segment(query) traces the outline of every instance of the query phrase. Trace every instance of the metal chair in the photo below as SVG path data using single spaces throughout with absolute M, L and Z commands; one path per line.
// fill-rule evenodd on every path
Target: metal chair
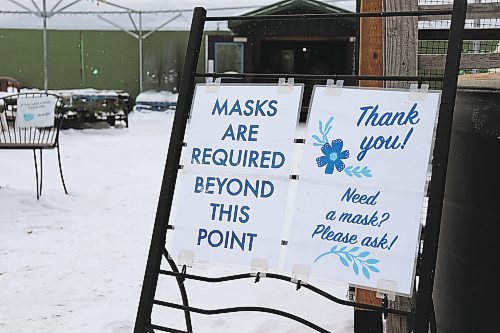
M 36 181 L 37 199 L 39 199 L 42 193 L 43 181 L 43 150 L 56 149 L 57 153 L 60 176 L 65 193 L 68 194 L 63 174 L 60 153 L 59 135 L 64 115 L 64 104 L 62 98 L 55 94 L 39 92 L 8 95 L 0 98 L 0 149 L 10 149 L 33 150 Z M 37 156 L 36 151 L 39 150 L 40 164 L 40 169 L 38 166 Z M 43 118 L 44 124 L 37 123 L 34 118 L 39 119 Z M 29 109 L 31 112 L 24 112 Z M 20 105 L 21 109 L 17 112 Z

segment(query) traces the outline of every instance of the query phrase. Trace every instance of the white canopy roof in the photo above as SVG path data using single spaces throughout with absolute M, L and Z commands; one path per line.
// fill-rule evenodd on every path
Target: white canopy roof
M 131 10 L 138 12 L 130 14 L 137 26 L 139 21 L 139 12 L 143 12 L 142 17 L 142 30 L 152 30 L 157 28 L 174 17 L 176 18 L 164 26 L 161 30 L 189 30 L 193 8 L 199 6 L 206 7 L 210 16 L 226 16 L 239 15 L 273 3 L 280 0 L 250 0 L 244 1 L 222 0 L 111 0 L 46 0 L 47 13 L 62 11 L 52 16 L 48 21 L 48 29 L 118 30 L 117 25 L 123 28 L 133 30 L 134 26 L 127 12 Z M 43 11 L 43 0 L 0 0 L 0 28 L 9 29 L 42 29 L 42 18 L 33 14 L 25 14 L 29 11 L 34 12 Z M 355 11 L 355 0 L 322 0 L 325 2 L 351 11 Z M 207 22 L 206 30 L 227 30 L 226 23 Z M 164 11 L 160 13 L 152 13 L 152 11 Z M 96 13 L 91 15 L 84 12 Z M 98 18 L 98 14 L 105 19 Z M 114 25 L 105 20 L 112 21 Z

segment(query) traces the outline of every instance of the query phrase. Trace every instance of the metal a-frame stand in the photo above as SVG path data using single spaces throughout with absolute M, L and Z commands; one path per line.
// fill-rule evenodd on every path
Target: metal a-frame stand
M 169 228 L 169 221 L 186 126 L 194 93 L 195 79 L 201 77 L 215 77 L 250 79 L 267 79 L 278 80 L 283 74 L 239 74 L 195 73 L 200 51 L 204 26 L 207 21 L 249 20 L 270 21 L 289 20 L 351 18 L 359 19 L 365 17 L 390 17 L 407 16 L 452 15 L 444 76 L 372 76 L 350 75 L 307 75 L 292 74 L 288 76 L 304 80 L 324 80 L 329 79 L 354 80 L 411 81 L 442 81 L 443 85 L 434 152 L 432 161 L 433 169 L 429 195 L 429 202 L 423 247 L 419 262 L 418 274 L 419 278 L 418 285 L 416 311 L 412 313 L 391 309 L 386 306 L 375 306 L 342 300 L 312 285 L 302 285 L 283 275 L 266 273 L 265 277 L 297 284 L 297 288 L 306 288 L 326 298 L 339 304 L 399 315 L 414 316 L 414 333 L 427 333 L 430 325 L 434 333 L 433 308 L 432 295 L 442 212 L 452 124 L 467 4 L 467 0 L 455 0 L 452 11 L 446 10 L 402 12 L 356 13 L 281 15 L 246 16 L 230 17 L 207 17 L 205 8 L 196 7 L 193 16 L 184 66 L 181 79 L 180 90 L 170 141 L 147 263 L 135 325 L 134 333 L 149 333 L 157 331 L 182 333 L 193 332 L 190 313 L 193 312 L 209 315 L 235 312 L 252 311 L 271 313 L 294 320 L 305 325 L 318 332 L 330 332 L 298 316 L 278 310 L 264 307 L 239 307 L 210 310 L 190 307 L 184 283 L 185 279 L 216 283 L 240 279 L 255 278 L 257 282 L 261 277 L 250 273 L 214 278 L 186 274 L 185 267 L 179 272 L 175 262 L 169 257 L 165 248 L 166 234 Z M 186 331 L 156 325 L 150 321 L 153 305 L 169 307 L 185 311 Z M 157 300 L 155 296 L 159 275 L 168 275 L 176 277 L 181 293 L 183 305 Z M 173 271 L 167 271 L 159 268 L 164 257 Z

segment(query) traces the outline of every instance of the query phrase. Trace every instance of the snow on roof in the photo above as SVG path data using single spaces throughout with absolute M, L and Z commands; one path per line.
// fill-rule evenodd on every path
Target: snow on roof
M 52 93 L 63 97 L 70 98 L 76 96 L 83 96 L 104 97 L 111 98 L 118 97 L 124 95 L 128 95 L 128 93 L 124 91 L 116 90 L 100 90 L 92 88 L 86 88 L 82 89 L 75 89 L 53 90 L 48 90 L 48 93 Z M 21 93 L 38 92 L 43 92 L 43 90 L 26 88 L 21 89 Z
M 177 100 L 178 95 L 177 93 L 173 93 L 169 91 L 161 91 L 149 90 L 139 94 L 136 98 L 135 101 L 136 104 L 139 103 L 172 102 L 176 102 Z

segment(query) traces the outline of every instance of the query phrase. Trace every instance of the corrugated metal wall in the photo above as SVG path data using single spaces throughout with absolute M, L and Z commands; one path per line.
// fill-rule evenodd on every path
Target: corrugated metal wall
M 139 68 L 138 41 L 130 35 L 120 31 L 100 31 L 84 30 L 80 31 L 48 30 L 48 73 L 49 89 L 73 89 L 80 88 L 113 89 L 125 90 L 134 98 L 139 92 Z M 20 81 L 24 87 L 43 89 L 43 55 L 42 30 L 0 30 L 0 74 L 13 77 Z M 185 54 L 189 32 L 183 31 L 160 31 L 153 34 L 144 41 L 143 54 L 143 78 L 144 90 L 153 89 L 166 89 L 165 77 L 172 68 L 180 75 Z M 204 51 L 202 48 L 199 64 L 200 71 L 204 68 Z

